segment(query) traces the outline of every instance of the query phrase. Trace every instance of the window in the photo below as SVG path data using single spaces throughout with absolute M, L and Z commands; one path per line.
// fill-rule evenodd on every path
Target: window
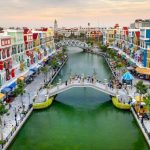
M 18 53 L 20 53 L 20 46 L 18 44 Z
M 149 58 L 150 60 L 150 52 L 147 53 L 147 58 Z
M 150 68 L 150 61 L 148 59 L 147 63 L 147 67 Z
M 7 45 L 7 40 L 5 40 L 5 45 Z
M 1 43 L 2 46 L 4 46 L 4 40 L 2 40 Z
M 8 40 L 8 44 L 10 44 L 10 40 Z
M 2 52 L 2 58 L 5 59 L 6 58 L 5 49 L 3 49 Z

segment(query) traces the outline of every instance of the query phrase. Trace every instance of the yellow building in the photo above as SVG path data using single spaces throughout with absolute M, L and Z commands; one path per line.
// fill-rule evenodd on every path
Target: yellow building
M 107 28 L 106 36 L 106 40 L 108 46 L 109 44 L 109 46 L 114 44 L 115 36 L 115 29 L 114 28 L 110 28 L 108 30 Z

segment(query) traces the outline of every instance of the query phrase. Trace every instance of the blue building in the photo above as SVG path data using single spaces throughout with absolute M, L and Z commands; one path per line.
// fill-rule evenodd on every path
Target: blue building
M 140 28 L 140 48 L 142 52 L 143 56 L 142 61 L 143 66 L 146 67 L 150 68 L 150 27 L 143 27 L 145 28 Z

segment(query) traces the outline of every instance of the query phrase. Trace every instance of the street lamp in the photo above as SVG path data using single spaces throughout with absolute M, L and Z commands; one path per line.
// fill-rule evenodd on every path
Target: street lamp
M 31 104 L 30 101 L 30 93 L 27 93 L 29 97 L 29 108 Z

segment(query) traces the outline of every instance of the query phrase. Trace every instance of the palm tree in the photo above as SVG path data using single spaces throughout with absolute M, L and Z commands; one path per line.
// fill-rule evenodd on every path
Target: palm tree
M 1 100 L 0 105 L 0 129 L 1 127 L 0 131 L 1 141 L 0 139 L 0 144 L 3 144 L 4 142 L 3 137 L 2 126 L 3 128 L 2 118 L 3 114 L 7 113 L 8 110 L 6 109 L 4 104 L 3 104 Z
M 146 85 L 142 83 L 144 82 L 141 80 L 139 81 L 138 81 L 136 85 L 135 85 L 137 93 L 141 94 L 140 95 L 140 102 L 141 100 L 143 94 L 147 93 L 147 89 L 148 89 Z
M 65 45 L 64 47 L 63 45 L 62 52 L 63 55 L 66 54 L 67 49 Z
M 146 107 L 150 115 L 150 93 L 148 93 L 144 98 L 144 102 L 146 103 Z
M 51 64 L 52 68 L 57 68 L 58 66 L 58 64 L 56 58 L 54 58 L 51 60 Z
M 46 83 L 47 81 L 47 74 L 49 70 L 48 66 L 45 66 L 41 68 L 41 70 L 44 75 L 44 84 L 46 79 Z
M 23 111 L 24 113 L 24 109 L 23 100 L 22 98 L 24 93 L 26 92 L 24 88 L 25 86 L 25 84 L 23 80 L 17 80 L 17 87 L 14 91 L 15 95 L 20 95 L 21 96 L 21 100 Z

